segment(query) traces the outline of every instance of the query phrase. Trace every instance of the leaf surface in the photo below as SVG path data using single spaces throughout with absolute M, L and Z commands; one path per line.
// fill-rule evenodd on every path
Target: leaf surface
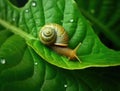
M 39 56 L 40 56 L 46 61 L 59 67 L 65 68 L 68 69 L 80 69 L 88 67 L 98 66 L 99 67 L 108 66 L 112 66 L 119 65 L 120 61 L 120 56 L 119 58 L 120 53 L 113 50 L 109 49 L 103 45 L 93 31 L 89 24 L 84 18 L 79 11 L 75 2 L 71 0 L 69 1 L 60 0 L 58 1 L 41 1 L 37 0 L 39 1 L 29 1 L 26 5 L 21 11 L 19 14 L 18 10 L 9 12 L 11 11 L 7 12 L 14 15 L 16 15 L 12 18 L 11 22 L 16 23 L 12 20 L 16 19 L 14 17 L 19 17 L 18 23 L 16 24 L 19 24 L 20 28 L 24 27 L 25 29 L 25 31 L 19 30 L 18 34 L 26 39 L 28 45 L 34 49 Z M 63 26 L 68 34 L 69 36 L 69 43 L 68 48 L 69 46 L 72 50 L 73 49 L 81 42 L 82 44 L 77 51 L 77 55 L 82 62 L 83 63 L 79 63 L 78 60 L 70 60 L 66 57 L 58 54 L 56 53 L 48 47 L 44 45 L 39 41 L 38 34 L 41 28 L 44 24 L 48 24 L 49 23 L 57 23 Z M 30 39 L 31 34 L 34 39 Z M 16 29 L 16 31 L 12 31 L 16 33 L 17 32 L 17 28 Z M 38 4 L 42 5 L 40 9 L 40 7 Z M 14 27 L 10 29 L 14 29 L 15 27 Z M 7 8 L 11 8 L 13 7 L 9 7 Z M 13 13 L 11 12 L 15 12 L 15 14 Z M 26 35 L 24 35 L 25 33 L 26 31 Z M 28 40 L 27 38 L 28 36 Z
M 102 44 L 87 21 L 81 14 L 76 4 L 73 0 L 33 0 L 35 1 L 30 0 L 26 3 L 24 7 L 20 8 L 16 7 L 6 0 L 0 0 L 0 24 L 6 28 L 6 29 L 0 26 L 0 91 L 10 91 L 8 90 L 17 91 L 74 91 L 102 91 L 100 90 L 107 91 L 120 91 L 119 71 L 119 67 L 110 68 L 107 66 L 115 66 L 120 65 L 120 56 L 119 58 L 120 51 L 117 52 L 106 47 Z M 44 45 L 40 42 L 38 37 L 38 33 L 42 26 L 48 23 L 57 23 L 63 26 L 69 35 L 69 48 L 73 49 L 81 42 L 82 44 L 77 51 L 77 56 L 81 59 L 82 63 L 79 63 L 78 60 L 68 60 L 68 58 L 64 56 L 60 55 L 55 52 L 50 48 Z M 87 67 L 107 67 L 109 68 L 89 68 Z M 81 69 L 83 70 L 74 70 L 76 69 Z M 66 69 L 60 69 L 64 67 Z M 65 70 L 69 68 L 71 70 Z M 11 32 L 16 33 L 12 34 Z M 83 68 L 88 68 L 84 69 Z

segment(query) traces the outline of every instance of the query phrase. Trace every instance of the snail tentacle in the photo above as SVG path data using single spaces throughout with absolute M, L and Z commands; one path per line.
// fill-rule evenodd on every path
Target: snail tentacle
M 77 51 L 81 44 L 81 42 L 80 42 L 73 51 L 75 52 L 75 55 Z M 80 63 L 82 62 L 76 54 L 75 57 Z
M 79 58 L 76 53 L 81 44 L 80 42 L 75 49 L 71 49 L 67 47 L 68 45 L 68 35 L 64 28 L 61 26 L 57 24 L 46 24 L 46 25 L 42 27 L 39 33 L 39 37 L 41 42 L 46 45 L 51 47 L 53 50 L 62 55 L 66 56 L 70 59 L 76 59 L 81 63 L 80 59 Z

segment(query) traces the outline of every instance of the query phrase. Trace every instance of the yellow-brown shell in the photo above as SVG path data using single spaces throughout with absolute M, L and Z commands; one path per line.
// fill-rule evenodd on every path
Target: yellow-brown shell
M 47 24 L 43 26 L 40 31 L 39 34 L 40 41 L 44 44 L 49 45 L 65 46 L 69 45 L 68 44 L 68 35 L 64 28 L 60 25 L 58 24 Z

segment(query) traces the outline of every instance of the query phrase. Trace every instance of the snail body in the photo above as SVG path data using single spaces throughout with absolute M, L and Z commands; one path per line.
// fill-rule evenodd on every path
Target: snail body
M 51 47 L 54 51 L 62 55 L 66 56 L 70 59 L 76 59 L 80 62 L 81 62 L 77 55 L 76 54 L 77 49 L 78 49 L 81 44 L 80 42 L 77 47 L 74 49 L 72 49 L 68 48 L 68 35 L 64 28 L 61 26 L 57 24 L 47 24 L 43 26 L 40 31 L 39 34 L 40 41 L 44 44 Z

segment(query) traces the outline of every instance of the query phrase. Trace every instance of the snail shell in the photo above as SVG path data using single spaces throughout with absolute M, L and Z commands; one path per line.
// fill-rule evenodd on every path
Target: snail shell
M 57 24 L 48 24 L 44 26 L 43 26 L 40 31 L 39 36 L 40 40 L 43 44 L 50 45 L 65 46 L 69 45 L 68 44 L 68 35 L 66 31 L 65 31 L 63 27 Z
M 48 25 L 44 25 L 41 29 L 39 33 L 39 37 L 41 42 L 46 45 L 50 46 L 53 50 L 62 55 L 66 56 L 70 59 L 77 59 L 81 64 L 81 62 L 77 55 L 76 54 L 77 49 L 78 49 L 81 44 L 80 42 L 75 49 L 71 49 L 67 47 L 68 45 L 68 35 L 64 28 L 61 26 L 57 24 L 46 24 Z

